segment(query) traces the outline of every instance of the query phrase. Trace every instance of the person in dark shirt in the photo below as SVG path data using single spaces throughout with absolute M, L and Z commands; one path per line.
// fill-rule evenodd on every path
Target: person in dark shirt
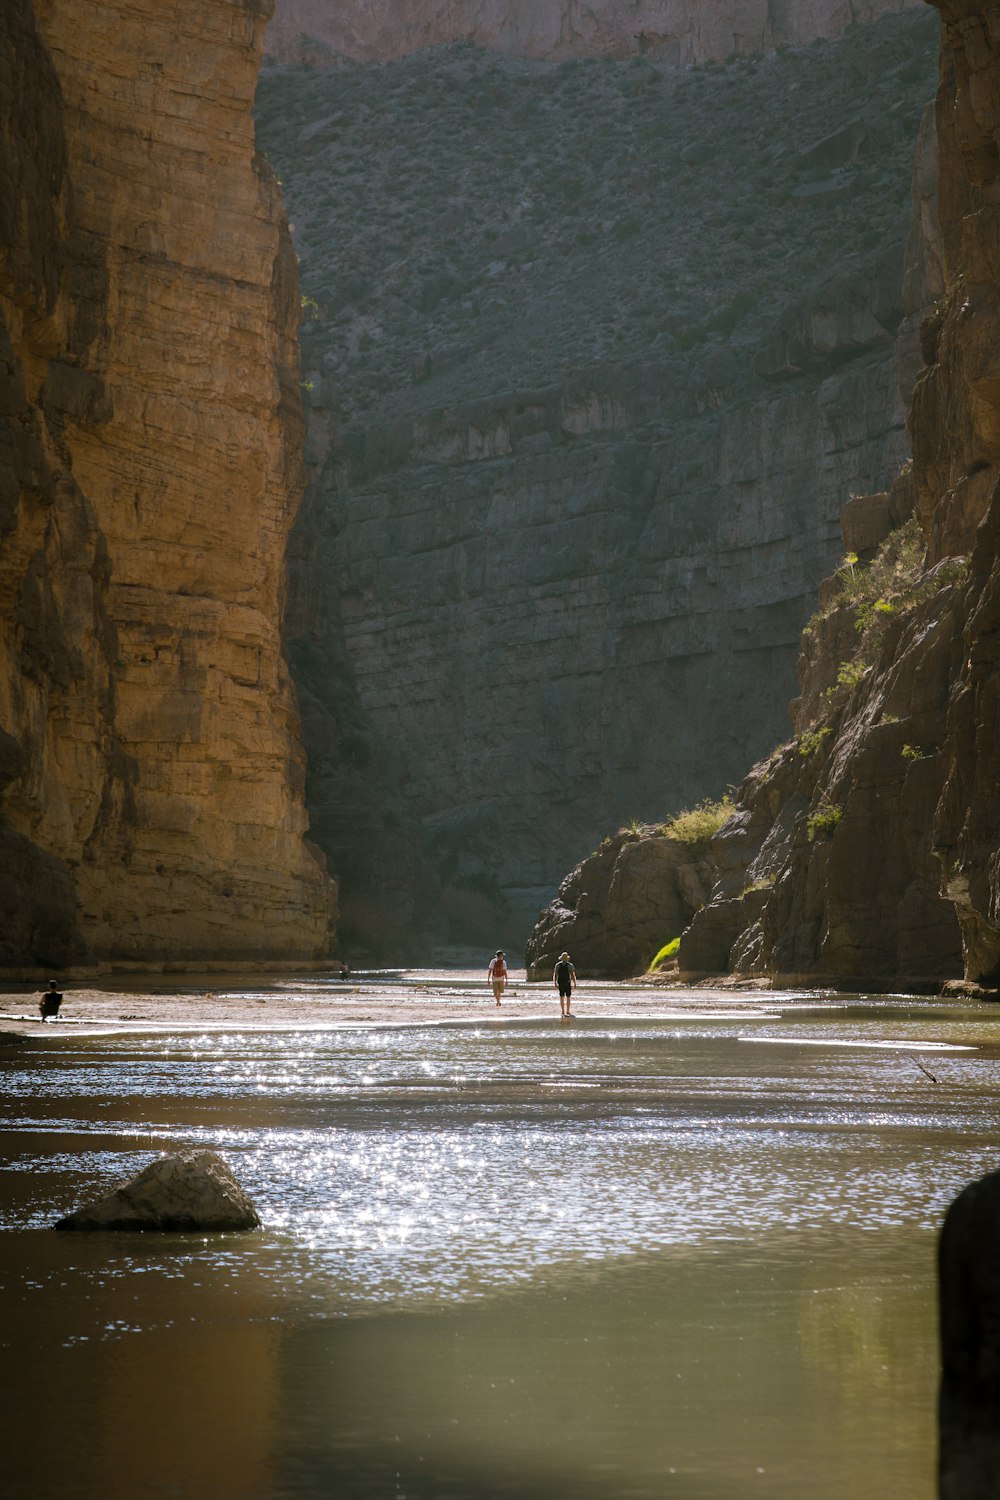
M 553 971 L 553 982 L 559 993 L 562 1019 L 570 1018 L 571 1014 L 570 1006 L 572 992 L 576 987 L 576 978 L 575 969 L 567 952 L 563 952 L 557 961 Z
M 56 981 L 49 981 L 49 988 L 40 995 L 39 1002 L 39 1009 L 42 1022 L 46 1021 L 49 1017 L 56 1018 L 63 999 L 62 993 L 58 992 L 56 986 Z

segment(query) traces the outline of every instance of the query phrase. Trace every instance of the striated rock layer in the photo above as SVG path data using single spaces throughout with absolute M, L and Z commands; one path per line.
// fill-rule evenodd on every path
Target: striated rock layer
M 901 296 L 913 143 L 933 85 L 938 36 L 933 15 L 892 15 L 835 42 L 716 69 L 679 70 L 656 63 L 547 66 L 458 49 L 365 69 L 266 68 L 257 100 L 260 141 L 282 176 L 312 310 L 301 335 L 308 378 L 310 494 L 295 549 L 292 657 L 307 716 L 312 823 L 373 945 L 415 917 L 430 891 L 448 939 L 518 947 L 559 878 L 618 824 L 655 820 L 723 790 L 783 732 L 802 623 L 840 550 L 838 516 L 845 493 L 881 488 L 909 455 L 905 419 L 919 311 L 941 290 L 931 237 L 918 233 Z M 932 222 L 931 191 L 921 179 L 921 221 Z M 434 874 L 412 886 L 421 857 Z
M 276 186 L 255 153 L 251 109 L 268 6 L 257 0 L 182 0 L 177 4 L 8 0 L 0 17 L 0 308 L 6 422 L 0 439 L 0 788 L 3 796 L 0 964 L 26 967 L 81 961 L 314 959 L 328 950 L 333 886 L 304 839 L 303 766 L 293 693 L 281 649 L 285 542 L 301 489 L 295 264 Z
M 867 573 L 849 562 L 827 588 L 801 658 L 802 695 L 795 708 L 797 739 L 752 771 L 738 793 L 738 812 L 715 841 L 719 878 L 712 902 L 697 917 L 681 942 L 680 964 L 688 974 L 732 968 L 781 980 L 926 983 L 963 972 L 966 981 L 995 985 L 1000 979 L 1000 692 L 1000 375 L 1000 264 L 996 252 L 1000 191 L 1000 26 L 995 7 L 944 0 L 941 84 L 937 102 L 945 294 L 921 329 L 925 368 L 916 386 L 910 418 L 915 464 L 887 495 L 852 505 L 844 515 L 845 535 L 871 544 L 893 527 Z M 746 893 L 764 889 L 751 908 Z
M 558 60 L 584 56 L 603 57 L 651 56 L 672 64 L 699 64 L 839 35 L 846 27 L 918 5 L 918 0 L 730 0 L 277 0 L 274 19 L 268 33 L 268 51 L 285 60 L 318 63 L 344 57 L 365 62 L 384 61 L 442 43 L 463 42 L 525 57 Z

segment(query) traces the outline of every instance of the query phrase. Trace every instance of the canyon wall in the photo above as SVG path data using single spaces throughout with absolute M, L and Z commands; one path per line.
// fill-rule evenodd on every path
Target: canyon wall
M 302 488 L 295 265 L 277 187 L 255 151 L 251 109 L 269 5 L 258 0 L 184 0 L 178 4 L 9 0 L 0 19 L 0 314 L 6 417 L 0 452 L 0 614 L 0 777 L 3 795 L 0 965 L 26 970 L 71 964 L 314 960 L 328 951 L 334 892 L 319 855 L 308 847 L 296 705 L 281 646 L 285 544 Z
M 1000 178 L 1000 25 L 993 7 L 942 0 L 941 78 L 936 107 L 944 293 L 920 327 L 924 360 L 909 412 L 914 461 L 885 494 L 854 498 L 841 519 L 850 555 L 820 592 L 820 607 L 802 640 L 799 698 L 793 706 L 795 737 L 754 768 L 737 791 L 735 812 L 713 841 L 716 888 L 680 939 L 679 968 L 687 977 L 727 971 L 774 981 L 924 988 L 956 979 L 994 989 L 1000 981 L 1000 800 L 998 796 L 998 641 L 1000 637 L 1000 380 L 997 373 L 1000 273 L 996 250 Z
M 529 58 L 561 61 L 576 57 L 654 57 L 674 65 L 700 64 L 838 36 L 847 28 L 923 2 L 919 0 L 526 0 L 524 0 L 278 0 L 268 36 L 268 51 L 285 61 L 319 64 L 345 58 L 365 62 L 387 61 L 429 47 L 458 42 Z
M 936 28 L 928 12 L 887 17 L 836 42 L 689 74 L 655 62 L 537 65 L 481 53 L 419 56 L 374 69 L 316 70 L 272 64 L 261 76 L 258 137 L 282 178 L 301 260 L 311 483 L 295 546 L 291 651 L 306 714 L 312 826 L 343 882 L 353 939 L 373 945 L 408 923 L 465 941 L 520 944 L 560 876 L 620 822 L 661 817 L 738 779 L 785 724 L 800 631 L 819 583 L 842 550 L 837 519 L 844 493 L 882 487 L 909 455 L 901 390 L 914 370 L 915 309 L 901 295 L 912 158 L 919 119 L 933 88 Z
M 908 527 L 892 530 L 869 567 L 880 593 L 849 567 L 834 578 L 803 654 L 797 742 L 754 770 L 741 793 L 739 813 L 717 840 L 723 875 L 713 901 L 696 919 L 681 945 L 682 969 L 720 968 L 790 977 L 925 983 L 962 974 L 968 982 L 994 985 L 1000 978 L 1000 887 L 997 864 L 997 580 L 1000 575 L 1000 387 L 996 372 L 1000 271 L 995 252 L 1000 173 L 996 142 L 1000 119 L 1000 27 L 992 7 L 952 0 L 940 5 L 944 26 L 937 119 L 945 294 L 921 327 L 925 367 L 916 384 L 910 416 L 914 464 L 885 497 L 845 513 L 845 535 L 869 516 L 869 542 L 906 518 L 916 551 L 912 575 L 901 588 L 899 559 Z M 756 911 L 747 911 L 745 892 L 756 885 Z

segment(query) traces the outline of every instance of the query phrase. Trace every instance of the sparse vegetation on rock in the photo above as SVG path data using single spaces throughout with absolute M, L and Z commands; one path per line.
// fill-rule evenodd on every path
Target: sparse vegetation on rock
M 694 845 L 707 844 L 724 825 L 735 810 L 729 794 L 718 800 L 706 799 L 693 808 L 681 811 L 663 825 L 661 833 L 681 844 Z

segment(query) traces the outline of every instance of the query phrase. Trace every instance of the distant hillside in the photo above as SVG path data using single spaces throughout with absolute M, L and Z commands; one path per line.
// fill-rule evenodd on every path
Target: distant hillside
M 921 4 L 922 0 L 721 0 L 537 0 L 276 0 L 275 15 L 267 34 L 268 51 L 285 61 L 329 64 L 340 58 L 381 63 L 435 45 L 460 42 L 534 59 L 563 60 L 579 56 L 624 57 L 643 55 L 676 65 L 696 64 L 839 36 L 848 28 Z

